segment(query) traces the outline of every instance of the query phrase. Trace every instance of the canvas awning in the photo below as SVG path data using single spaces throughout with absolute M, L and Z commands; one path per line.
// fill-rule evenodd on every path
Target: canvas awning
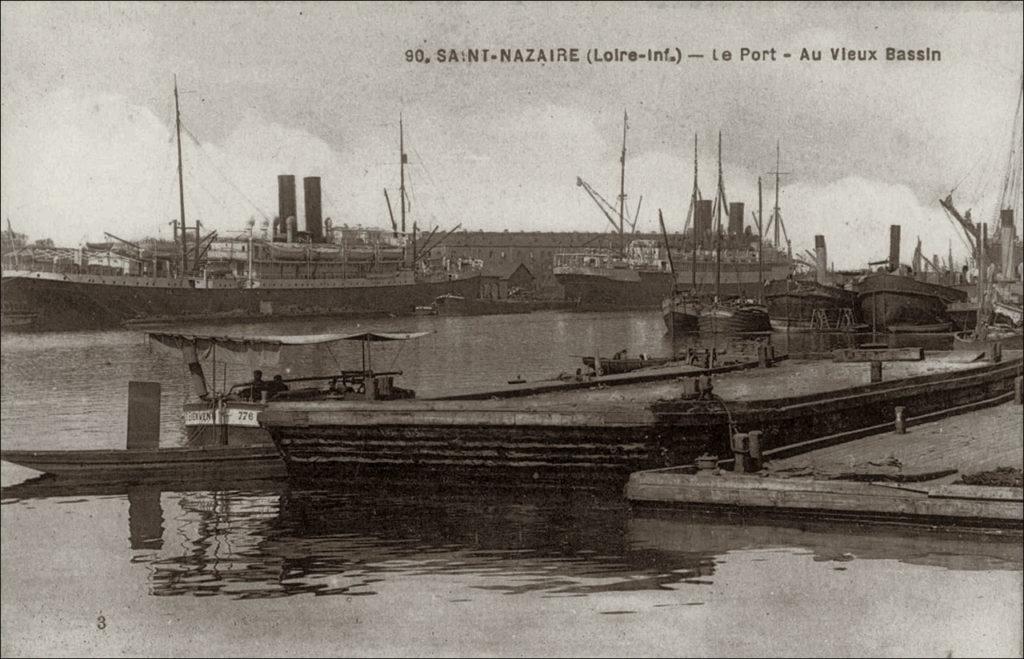
M 150 342 L 159 344 L 172 349 L 180 350 L 194 347 L 199 358 L 209 357 L 216 351 L 216 358 L 251 365 L 276 365 L 279 360 L 281 347 L 312 346 L 344 341 L 376 342 L 410 340 L 428 335 L 431 332 L 388 332 L 366 331 L 357 333 L 335 334 L 242 336 L 197 335 L 177 333 L 147 332 Z

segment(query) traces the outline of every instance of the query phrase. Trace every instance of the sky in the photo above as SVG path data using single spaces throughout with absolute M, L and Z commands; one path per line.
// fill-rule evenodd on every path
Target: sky
M 337 225 L 390 226 L 383 188 L 397 199 L 399 116 L 405 127 L 411 221 L 430 229 L 607 231 L 609 223 L 575 180 L 580 176 L 610 201 L 618 194 L 623 112 L 629 115 L 625 188 L 631 215 L 643 195 L 636 228 L 654 232 L 660 208 L 671 233 L 683 226 L 693 183 L 693 139 L 699 138 L 699 188 L 712 197 L 717 180 L 716 141 L 722 131 L 722 168 L 728 198 L 757 208 L 757 177 L 764 177 L 766 208 L 774 202 L 775 149 L 782 148 L 780 207 L 795 252 L 813 248 L 813 235 L 825 234 L 836 267 L 858 267 L 886 256 L 889 224 L 902 224 L 904 261 L 920 236 L 925 254 L 967 253 L 962 240 L 936 201 L 952 191 L 960 209 L 973 208 L 975 219 L 993 221 L 999 202 L 1022 73 L 1022 4 L 586 3 L 569 4 L 37 3 L 0 4 L 0 217 L 18 232 L 68 245 L 103 239 L 103 231 L 128 239 L 170 235 L 169 221 L 179 216 L 174 129 L 174 78 L 181 91 L 186 218 L 227 234 L 276 215 L 276 175 L 322 176 L 325 214 Z M 579 48 L 580 63 L 440 63 L 437 49 Z M 586 63 L 588 49 L 678 49 L 683 61 Z M 887 47 L 941 51 L 938 62 L 886 62 Z M 875 50 L 880 61 L 832 61 L 830 49 Z M 776 61 L 739 61 L 740 49 L 776 49 Z M 407 62 L 407 51 L 423 50 L 431 63 Z M 804 48 L 822 51 L 822 61 L 799 61 Z

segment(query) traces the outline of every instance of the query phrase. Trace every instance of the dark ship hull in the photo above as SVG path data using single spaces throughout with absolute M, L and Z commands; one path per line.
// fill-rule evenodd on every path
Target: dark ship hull
M 812 281 L 806 281 L 785 279 L 772 281 L 766 284 L 764 296 L 772 327 L 780 330 L 804 329 L 808 330 L 847 329 L 854 324 L 854 311 L 857 305 L 857 295 L 853 291 Z
M 673 296 L 662 301 L 662 314 L 667 330 L 672 333 L 693 333 L 699 331 L 699 318 L 701 305 L 697 299 L 685 296 Z
M 930 326 L 951 321 L 946 312 L 950 303 L 966 301 L 968 296 L 965 291 L 917 280 L 910 277 L 881 273 L 869 275 L 860 281 L 857 286 L 858 309 L 864 322 L 875 329 L 885 329 L 891 326 Z
M 556 272 L 556 278 L 565 290 L 565 300 L 581 310 L 658 309 L 665 298 L 671 295 L 673 288 L 678 285 L 691 285 L 688 277 L 680 276 L 681 281 L 676 283 L 671 273 L 665 272 L 632 270 L 623 272 L 611 271 L 607 274 Z M 758 291 L 757 274 L 755 270 L 751 276 L 740 278 L 729 277 L 730 281 L 722 281 L 718 290 L 721 297 L 756 297 Z M 703 289 L 711 290 L 713 285 L 704 280 Z
M 757 305 L 743 304 L 720 304 L 706 307 L 701 310 L 699 318 L 699 331 L 703 334 L 737 334 L 767 332 L 771 330 L 770 319 L 765 308 Z
M 417 305 L 430 305 L 438 295 L 450 293 L 474 299 L 478 295 L 479 276 L 448 280 L 415 281 L 406 272 L 377 279 L 321 280 L 268 280 L 253 288 L 240 288 L 245 282 L 230 280 L 193 281 L 180 279 L 120 276 L 68 275 L 49 273 L 4 273 L 2 284 L 2 308 L 5 315 L 10 310 L 22 317 L 29 311 L 31 322 L 12 326 L 4 325 L 4 330 L 41 331 L 59 331 L 120 328 L 126 325 L 195 320 L 278 318 L 324 315 L 412 314 Z

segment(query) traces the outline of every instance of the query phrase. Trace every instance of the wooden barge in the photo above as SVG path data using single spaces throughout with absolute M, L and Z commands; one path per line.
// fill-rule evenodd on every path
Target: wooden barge
M 757 389 L 756 375 L 749 380 L 752 386 L 738 396 L 720 395 L 713 398 L 702 398 L 691 394 L 684 398 L 653 403 L 652 410 L 660 424 L 671 427 L 674 441 L 692 447 L 683 453 L 705 452 L 721 455 L 730 454 L 730 432 L 762 431 L 762 449 L 771 450 L 817 438 L 883 427 L 892 423 L 896 407 L 902 408 L 905 416 L 920 416 L 981 401 L 997 399 L 1013 392 L 1014 379 L 1022 374 L 1022 359 L 1018 357 L 1004 362 L 945 369 L 930 374 L 906 376 L 880 382 L 780 397 L 761 397 Z M 888 366 L 889 370 L 902 370 L 905 374 L 926 369 L 896 368 L 925 362 L 900 362 Z M 803 383 L 793 382 L 790 391 L 796 389 Z M 841 364 L 835 363 L 828 366 L 835 370 Z
M 592 387 L 516 398 L 481 400 L 443 400 L 270 402 L 261 419 L 283 456 L 290 475 L 301 478 L 348 478 L 373 475 L 478 482 L 517 480 L 579 484 L 624 483 L 631 471 L 688 464 L 705 451 L 726 454 L 731 430 L 762 430 L 766 448 L 798 443 L 815 437 L 876 426 L 881 419 L 892 419 L 894 406 L 904 406 L 916 414 L 993 398 L 1010 390 L 1022 369 L 1020 359 L 980 366 L 949 361 L 899 362 L 888 367 L 892 380 L 867 385 L 868 365 L 852 363 L 792 362 L 777 366 L 722 374 L 715 379 L 713 394 L 694 375 L 617 387 L 595 382 Z M 771 396 L 778 391 L 789 391 L 791 396 Z

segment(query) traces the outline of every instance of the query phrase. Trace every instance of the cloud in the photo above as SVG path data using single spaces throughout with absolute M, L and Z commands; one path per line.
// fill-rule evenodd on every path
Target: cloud
M 610 111 L 597 114 L 573 106 L 537 103 L 495 120 L 466 120 L 456 131 L 406 120 L 407 182 L 411 203 L 410 219 L 426 230 L 437 224 L 444 230 L 461 223 L 466 230 L 611 230 L 607 221 L 575 180 L 580 175 L 614 206 L 618 192 L 621 115 Z M 62 90 L 44 97 L 15 123 L 4 125 L 2 205 L 17 230 L 67 244 L 100 239 L 105 230 L 128 239 L 171 234 L 167 222 L 179 215 L 173 124 L 115 94 L 76 96 Z M 323 177 L 324 213 L 338 223 L 389 226 L 381 188 L 388 187 L 397 205 L 398 170 L 397 125 L 375 126 L 344 143 L 330 142 L 305 130 L 268 121 L 252 110 L 241 114 L 222 140 L 185 140 L 186 210 L 190 223 L 199 218 L 208 230 L 240 231 L 250 216 L 276 215 L 278 173 L 296 174 L 300 218 L 302 213 L 302 176 Z M 965 250 L 934 199 L 921 199 L 908 185 L 864 176 L 849 176 L 832 180 L 784 179 L 781 206 L 795 254 L 812 247 L 814 234 L 824 233 L 837 268 L 860 267 L 887 254 L 888 224 L 903 226 L 903 259 L 908 262 L 919 234 L 926 255 L 947 253 L 950 242 L 958 256 Z M 644 199 L 637 230 L 658 231 L 657 210 L 662 208 L 670 233 L 682 229 L 692 187 L 692 156 L 689 150 L 671 151 L 652 137 L 640 114 L 629 134 L 626 180 L 627 207 L 632 215 L 642 194 Z M 729 200 L 747 203 L 746 223 L 757 204 L 757 176 L 764 175 L 766 215 L 772 203 L 773 151 L 751 160 L 735 147 L 745 136 L 734 132 L 725 135 L 724 169 Z M 700 181 L 704 197 L 714 196 L 717 166 L 713 135 L 701 135 Z M 986 199 L 975 208 L 994 208 L 994 200 Z

